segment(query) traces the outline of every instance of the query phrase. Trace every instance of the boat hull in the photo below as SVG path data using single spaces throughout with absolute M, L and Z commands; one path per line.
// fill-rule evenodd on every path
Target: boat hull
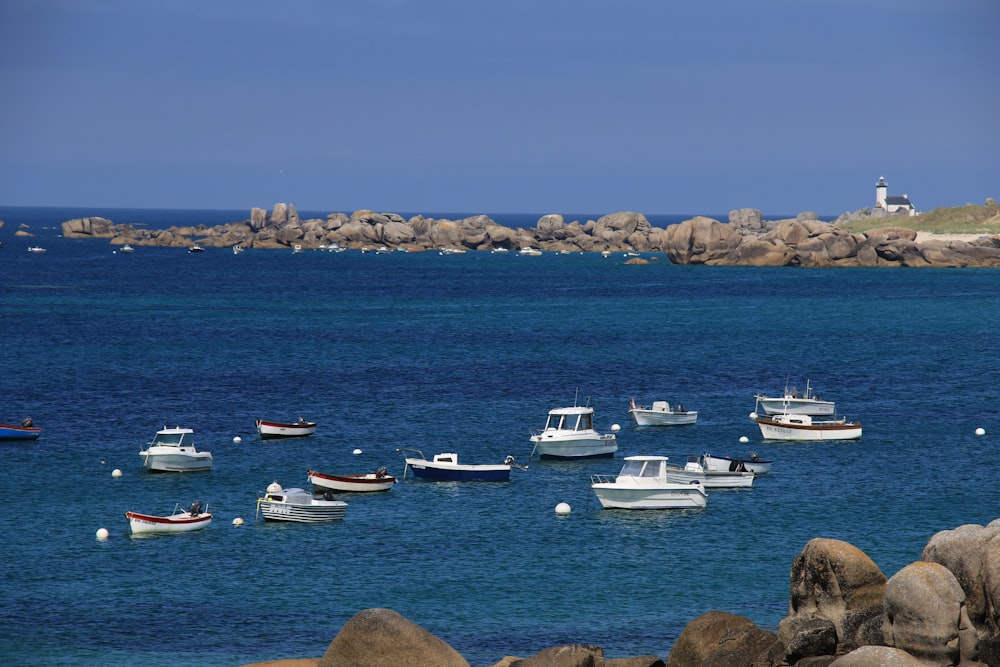
M 0 440 L 34 440 L 40 437 L 41 427 L 27 427 L 3 424 L 0 424 Z
M 174 448 L 162 448 L 154 447 L 139 453 L 143 458 L 143 469 L 149 472 L 201 472 L 211 470 L 212 462 L 212 455 L 208 452 L 179 452 Z M 170 450 L 160 452 L 159 449 Z
M 662 484 L 655 486 L 643 486 L 624 480 L 617 480 L 613 482 L 596 482 L 592 484 L 592 489 L 603 507 L 607 509 L 647 510 L 678 509 L 701 509 L 707 505 L 708 495 L 699 484 Z
M 695 424 L 697 421 L 698 411 L 674 412 L 660 411 L 651 409 L 639 408 L 633 408 L 628 412 L 637 425 L 642 426 L 666 426 Z
M 756 420 L 763 438 L 771 440 L 798 441 L 830 441 L 859 439 L 862 435 L 862 427 L 860 423 L 833 422 L 823 422 L 808 424 L 791 424 L 758 417 Z
M 309 470 L 308 478 L 312 485 L 315 492 L 320 493 L 331 492 L 335 493 L 350 492 L 354 493 L 363 492 L 377 492 L 390 490 L 398 480 L 389 474 L 380 476 L 375 473 L 352 475 L 332 475 Z
M 696 482 L 706 488 L 714 488 L 718 489 L 729 488 L 747 488 L 752 486 L 755 476 L 752 472 L 740 472 L 701 470 L 691 470 L 674 467 L 668 467 L 665 474 L 667 481 L 680 484 L 685 484 Z
M 741 469 L 751 472 L 758 476 L 769 473 L 771 469 L 772 461 L 767 461 L 748 459 L 734 459 L 727 457 L 718 457 L 707 455 L 703 458 L 703 462 L 707 471 L 737 471 Z
M 201 513 L 193 516 L 188 512 L 180 513 L 168 516 L 147 515 L 135 512 L 127 511 L 125 515 L 129 522 L 130 529 L 132 534 L 163 534 L 188 532 L 206 528 L 212 522 L 212 513 Z
M 261 420 L 257 420 L 256 424 L 259 436 L 263 439 L 275 439 L 304 437 L 314 434 L 318 424 L 311 422 L 283 423 Z
M 531 440 L 535 443 L 534 451 L 541 459 L 551 459 L 570 460 L 594 458 L 609 458 L 613 457 L 618 448 L 616 437 L 612 434 L 593 436 L 562 436 L 546 432 L 539 435 L 532 436 Z
M 406 466 L 418 478 L 435 481 L 484 481 L 488 482 L 509 481 L 510 477 L 511 466 L 506 464 L 445 464 L 422 459 L 406 458 Z
M 307 504 L 290 503 L 261 500 L 259 504 L 259 509 L 265 521 L 299 522 L 304 523 L 324 522 L 343 519 L 347 508 L 347 503 L 340 501 L 323 501 L 315 500 L 311 503 Z

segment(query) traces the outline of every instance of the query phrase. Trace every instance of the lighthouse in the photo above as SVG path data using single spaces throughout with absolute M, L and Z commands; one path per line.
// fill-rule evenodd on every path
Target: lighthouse
M 881 175 L 876 185 L 876 201 L 875 206 L 878 208 L 887 208 L 886 200 L 887 196 L 887 182 Z

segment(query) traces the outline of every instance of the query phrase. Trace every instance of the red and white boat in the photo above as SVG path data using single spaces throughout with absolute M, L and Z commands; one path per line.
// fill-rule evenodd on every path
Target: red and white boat
M 762 416 L 753 411 L 749 417 L 757 423 L 764 439 L 775 440 L 800 441 L 853 440 L 862 437 L 862 424 L 854 422 L 848 422 L 845 418 L 826 420 L 814 420 L 811 416 L 803 414 L 785 414 L 770 416 Z
M 384 466 L 371 473 L 361 474 L 337 475 L 324 473 L 308 469 L 307 472 L 309 481 L 312 485 L 314 493 L 321 496 L 327 493 L 358 492 L 376 492 L 390 490 L 397 482 L 397 478 L 388 474 Z
M 303 437 L 311 435 L 316 431 L 317 424 L 306 420 L 300 417 L 297 422 L 291 423 L 286 423 L 261 420 L 256 420 L 256 426 L 261 439 L 275 439 L 284 438 Z
M 0 424 L 0 440 L 32 440 L 36 439 L 40 436 L 41 428 L 34 426 L 32 419 L 28 416 L 18 425 Z
M 175 506 L 174 513 L 168 516 L 149 515 L 126 510 L 125 515 L 129 522 L 131 534 L 177 533 L 198 530 L 206 527 L 211 523 L 212 514 L 207 511 L 207 505 L 202 511 L 202 501 L 195 501 L 187 511 L 180 511 L 179 506 Z

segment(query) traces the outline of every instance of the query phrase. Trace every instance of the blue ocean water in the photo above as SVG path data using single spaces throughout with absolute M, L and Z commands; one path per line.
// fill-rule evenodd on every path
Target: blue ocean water
M 599 644 L 609 657 L 667 653 L 686 622 L 713 608 L 743 615 L 772 629 L 787 612 L 790 563 L 813 536 L 845 540 L 864 550 L 888 577 L 915 559 L 932 534 L 968 523 L 985 524 L 1000 516 L 995 456 L 999 429 L 995 339 L 1000 327 L 1000 273 L 986 270 L 816 269 L 673 266 L 665 259 L 638 267 L 615 255 L 376 254 L 269 251 L 187 253 L 181 249 L 140 247 L 126 256 L 105 242 L 59 238 L 59 222 L 84 214 L 160 226 L 243 220 L 248 212 L 0 210 L 0 341 L 0 421 L 14 422 L 29 414 L 44 431 L 37 443 L 2 443 L 3 606 L 0 610 L 0 653 L 13 665 L 236 665 L 279 658 L 320 656 L 344 623 L 362 608 L 390 607 L 448 642 L 476 667 L 569 641 Z M 386 494 L 350 498 L 345 521 L 319 525 L 273 525 L 254 520 L 255 499 L 271 481 L 303 487 L 308 467 L 328 472 L 367 472 L 382 464 L 402 475 L 400 447 L 457 452 L 468 462 L 498 462 L 509 453 L 530 467 L 505 484 L 436 484 L 407 478 Z M 682 462 L 688 454 L 744 455 L 750 448 L 776 463 L 750 490 L 713 491 L 703 512 L 602 511 L 588 487 L 591 473 L 616 473 L 625 454 L 664 454 Z M 857 443 L 763 443 L 748 417 L 755 394 L 807 382 L 866 430 Z M 529 429 L 542 426 L 548 409 L 574 403 L 593 404 L 599 429 L 620 423 L 618 457 L 594 462 L 530 462 Z M 188 426 L 216 461 L 210 474 L 143 475 L 138 451 L 164 424 Z M 187 535 L 130 538 L 123 512 L 162 513 L 203 498 L 216 516 L 211 528 Z M 679 401 L 700 413 L 697 426 L 661 429 L 630 426 L 626 411 L 631 398 Z M 260 442 L 254 434 L 254 419 L 294 419 L 301 415 L 320 423 L 309 439 Z M 559 501 L 573 506 L 567 517 L 554 514 Z M 112 534 L 105 543 L 94 538 L 102 526 Z M 22 223 L 35 237 L 13 236 Z

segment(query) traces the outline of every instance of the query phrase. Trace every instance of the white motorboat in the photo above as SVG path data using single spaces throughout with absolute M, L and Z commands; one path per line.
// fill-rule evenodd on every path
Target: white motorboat
M 390 490 L 397 483 L 397 479 L 388 473 L 386 467 L 381 467 L 373 472 L 364 474 L 356 474 L 338 475 L 323 473 L 309 469 L 306 471 L 315 495 L 322 495 L 345 492 L 374 492 Z
M 591 488 L 604 508 L 631 509 L 697 509 L 706 507 L 708 495 L 703 485 L 696 480 L 691 482 L 675 482 L 666 478 L 667 456 L 629 456 L 624 459 L 624 465 L 617 476 L 596 474 L 591 476 Z
M 529 246 L 520 249 L 518 254 L 524 256 L 542 256 L 542 251 Z
M 532 456 L 537 452 L 540 458 L 561 459 L 578 459 L 604 457 L 613 457 L 618 447 L 615 434 L 601 434 L 593 428 L 593 408 L 581 406 L 554 408 L 549 411 L 544 429 L 531 431 L 531 440 L 534 444 Z
M 42 247 L 38 246 L 31 246 L 26 249 L 30 253 L 45 253 L 46 249 Z
M 720 457 L 707 454 L 703 455 L 702 459 L 702 463 L 707 470 L 726 471 L 748 471 L 753 473 L 757 476 L 765 475 L 770 472 L 773 461 L 766 461 L 760 458 L 755 452 L 751 451 L 748 458 L 742 459 L 727 457 Z
M 306 420 L 301 417 L 295 422 L 289 423 L 275 422 L 258 419 L 255 423 L 259 436 L 263 439 L 273 439 L 303 437 L 311 435 L 316 431 L 317 424 Z
M 139 454 L 143 459 L 143 469 L 150 472 L 189 472 L 210 470 L 212 465 L 212 453 L 205 451 L 198 451 L 194 444 L 194 437 L 193 430 L 179 427 L 171 428 L 165 428 L 157 432 L 153 440 Z
M 696 423 L 698 415 L 697 411 L 687 411 L 681 403 L 673 406 L 667 401 L 654 401 L 651 406 L 637 406 L 633 397 L 630 405 L 629 414 L 638 426 L 655 426 L 684 425 Z
M 696 456 L 689 456 L 687 461 L 683 467 L 672 465 L 666 461 L 662 467 L 668 481 L 683 483 L 698 482 L 708 489 L 715 488 L 744 488 L 752 486 L 755 477 L 754 473 L 744 470 L 710 470 L 704 464 L 704 457 Z
M 213 517 L 206 504 L 203 509 L 202 501 L 194 501 L 187 511 L 180 510 L 180 505 L 176 505 L 173 514 L 166 516 L 149 515 L 126 510 L 125 515 L 129 522 L 131 534 L 155 534 L 188 532 L 205 528 L 211 523 Z
M 348 504 L 342 501 L 319 498 L 301 488 L 283 488 L 276 481 L 269 485 L 264 496 L 258 499 L 258 514 L 262 515 L 265 521 L 306 522 L 304 523 L 321 522 L 342 519 L 345 515 Z
M 119 252 L 122 253 L 127 254 L 134 253 L 134 249 L 131 245 L 127 244 L 124 245 L 123 245 L 119 248 Z
M 752 411 L 750 418 L 757 423 L 764 439 L 794 441 L 846 440 L 859 439 L 862 435 L 862 424 L 854 422 L 848 422 L 846 418 L 826 420 L 814 420 L 810 415 L 796 414 L 784 414 L 769 416 L 762 416 Z
M 768 415 L 791 414 L 803 414 L 813 416 L 833 416 L 835 412 L 835 402 L 824 400 L 815 395 L 807 380 L 805 392 L 799 393 L 794 387 L 790 388 L 786 385 L 784 392 L 781 396 L 768 396 L 756 393 L 755 398 L 757 402 L 758 409 Z

